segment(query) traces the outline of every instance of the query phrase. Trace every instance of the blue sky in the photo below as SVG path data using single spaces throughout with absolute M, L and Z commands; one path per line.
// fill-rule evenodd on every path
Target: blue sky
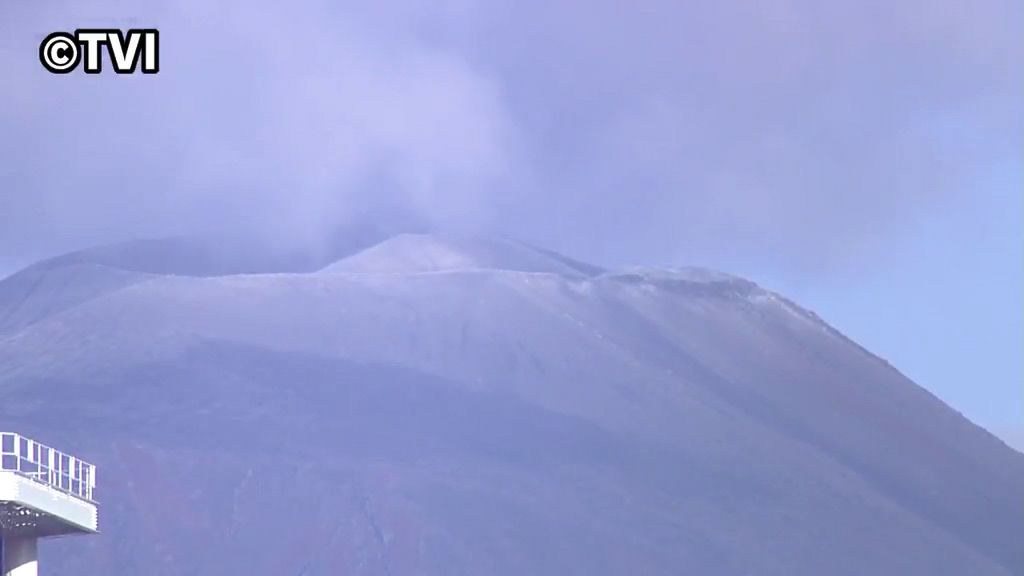
M 1024 421 L 1022 395 L 1022 177 L 1024 153 L 1024 5 L 1009 0 L 879 2 L 790 0 L 758 3 L 713 1 L 626 3 L 600 0 L 586 4 L 450 0 L 436 3 L 233 0 L 211 3 L 176 0 L 54 0 L 0 5 L 0 158 L 0 272 L 73 248 L 136 237 L 235 232 L 317 250 L 334 229 L 379 205 L 403 207 L 440 228 L 507 234 L 599 263 L 702 264 L 750 276 L 808 306 L 984 426 L 1007 437 L 1020 437 Z M 38 42 L 51 31 L 100 26 L 160 28 L 162 70 L 157 76 L 51 75 L 38 64 Z
M 976 422 L 1024 451 L 1024 167 L 1019 156 L 994 162 L 989 174 L 978 174 L 973 194 L 923 209 L 875 260 L 815 283 L 802 283 L 783 278 L 771 278 L 776 287 L 800 301 Z

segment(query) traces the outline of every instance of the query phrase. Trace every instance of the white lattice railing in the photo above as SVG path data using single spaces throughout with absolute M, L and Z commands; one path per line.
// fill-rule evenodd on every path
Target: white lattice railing
M 93 503 L 93 491 L 95 487 L 95 466 L 84 461 L 14 433 L 2 432 L 0 436 L 0 471 L 14 472 L 61 491 Z

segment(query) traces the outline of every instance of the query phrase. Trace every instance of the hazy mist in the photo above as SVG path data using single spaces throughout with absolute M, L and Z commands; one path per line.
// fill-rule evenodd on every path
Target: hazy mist
M 883 250 L 886 236 L 908 218 L 956 195 L 971 194 L 971 181 L 1021 146 L 1022 120 L 1014 109 L 1024 97 L 1021 36 L 1015 31 L 1024 14 L 1019 2 L 774 2 L 741 9 L 714 2 L 587 3 L 586 9 L 540 3 L 395 3 L 157 2 L 140 4 L 106 1 L 6 2 L 0 10 L 0 66 L 5 74 L 0 99 L 0 262 L 23 263 L 49 253 L 132 236 L 221 232 L 258 233 L 275 241 L 315 246 L 332 228 L 380 206 L 411 210 L 438 227 L 502 232 L 599 261 L 707 261 L 728 253 L 804 274 Z M 49 31 L 97 25 L 159 27 L 162 72 L 154 77 L 50 75 L 36 61 L 37 41 Z

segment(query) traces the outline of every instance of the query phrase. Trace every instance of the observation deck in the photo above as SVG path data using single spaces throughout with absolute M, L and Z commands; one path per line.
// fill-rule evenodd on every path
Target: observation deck
M 13 576 L 36 575 L 36 543 L 39 538 L 77 534 L 92 534 L 98 531 L 98 508 L 93 496 L 96 474 L 95 467 L 87 462 L 14 433 L 0 433 L 0 540 L 3 546 L 3 574 Z

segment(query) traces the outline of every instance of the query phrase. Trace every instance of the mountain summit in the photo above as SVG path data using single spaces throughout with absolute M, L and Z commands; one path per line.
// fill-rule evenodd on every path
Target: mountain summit
M 0 416 L 5 426 L 80 455 L 98 465 L 102 536 L 48 545 L 49 573 L 158 574 L 721 574 L 850 574 L 1023 574 L 1024 458 L 808 311 L 746 279 L 701 269 L 604 269 L 510 240 L 419 234 L 396 236 L 336 253 L 331 262 L 264 259 L 192 262 L 206 251 L 189 249 L 170 268 L 135 243 L 40 262 L 0 282 Z

